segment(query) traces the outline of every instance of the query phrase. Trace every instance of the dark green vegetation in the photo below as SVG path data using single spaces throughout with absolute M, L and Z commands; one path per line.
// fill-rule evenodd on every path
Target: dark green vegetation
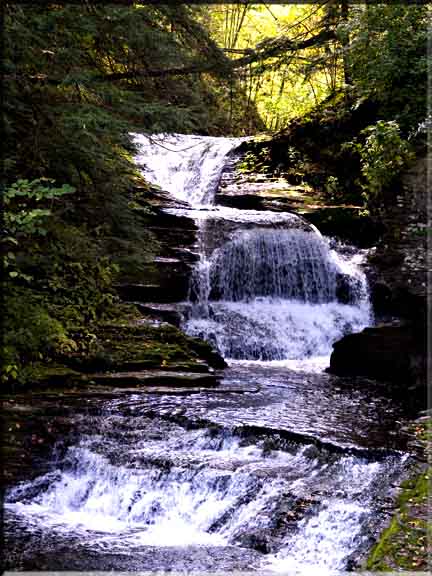
M 422 466 L 423 470 L 402 484 L 401 491 L 396 506 L 396 513 L 371 552 L 367 562 L 366 569 L 373 571 L 428 571 L 431 567 L 431 542 L 430 507 L 431 467 Z M 430 457 L 430 448 L 432 425 L 431 417 L 418 421 L 412 431 L 423 454 Z
M 131 160 L 133 148 L 127 132 L 134 130 L 152 132 L 171 131 L 219 134 L 229 132 L 240 112 L 232 106 L 233 82 L 228 83 L 221 66 L 207 74 L 177 75 L 162 71 L 189 65 L 198 58 L 211 59 L 222 64 L 227 59 L 198 21 L 199 8 L 184 6 L 104 6 L 100 4 L 6 5 L 4 36 L 4 179 L 5 227 L 2 243 L 6 281 L 4 285 L 5 306 L 3 360 L 3 382 L 31 380 L 33 363 L 83 351 L 91 354 L 90 344 L 97 322 L 118 318 L 119 312 L 113 282 L 123 276 L 140 275 L 159 245 L 147 228 L 152 212 L 145 199 L 146 187 Z M 259 128 L 259 118 L 249 120 Z

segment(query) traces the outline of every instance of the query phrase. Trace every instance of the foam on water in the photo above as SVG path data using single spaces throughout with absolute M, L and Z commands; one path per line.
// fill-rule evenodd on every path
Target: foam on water
M 305 576 L 314 572 L 327 575 L 341 573 L 346 566 L 346 558 L 357 549 L 366 538 L 365 524 L 372 511 L 372 487 L 378 480 L 383 471 L 382 466 L 378 463 L 361 463 L 352 458 L 345 458 L 340 463 L 334 488 L 336 497 L 327 498 L 322 502 L 318 513 L 301 521 L 296 533 L 287 546 L 281 548 L 277 554 L 271 555 L 264 561 L 263 566 L 275 572 Z
M 291 446 L 290 451 L 268 450 L 263 443 L 246 444 L 234 436 L 216 438 L 206 430 L 197 430 L 159 440 L 123 441 L 116 447 L 127 457 L 125 463 L 119 463 L 102 438 L 84 437 L 79 444 L 69 449 L 66 458 L 67 464 L 46 482 L 42 479 L 20 485 L 8 493 L 5 506 L 27 520 L 29 524 L 41 523 L 63 535 L 78 535 L 91 542 L 91 547 L 122 550 L 142 546 L 184 546 L 191 545 L 218 546 L 246 545 L 259 535 L 270 542 L 278 534 L 274 545 L 278 551 L 263 558 L 263 567 L 275 571 L 293 570 L 295 574 L 308 567 L 339 568 L 363 537 L 371 503 L 381 475 L 386 483 L 391 481 L 391 461 L 368 462 L 355 457 L 328 460 L 319 457 L 313 445 Z M 285 515 L 293 508 L 300 510 L 306 504 L 293 535 L 287 524 Z M 323 498 L 310 499 L 311 494 L 325 494 Z M 144 455 L 146 465 L 135 465 Z
M 159 186 L 164 190 L 169 192 L 175 197 L 194 205 L 212 204 L 215 191 L 220 179 L 226 155 L 241 144 L 246 139 L 242 138 L 222 138 L 175 134 L 154 134 L 150 136 L 142 134 L 132 134 L 133 138 L 139 149 L 136 161 L 149 181 Z
M 328 364 L 328 358 L 331 351 L 333 342 L 349 332 L 360 330 L 368 323 L 368 311 L 358 306 L 340 304 L 336 302 L 317 304 L 312 304 L 286 300 L 262 298 L 256 298 L 248 303 L 238 302 L 213 302 L 208 305 L 209 317 L 192 318 L 184 324 L 184 328 L 190 335 L 204 338 L 216 346 L 227 359 L 272 360 L 300 360 L 325 357 L 317 360 L 319 365 Z

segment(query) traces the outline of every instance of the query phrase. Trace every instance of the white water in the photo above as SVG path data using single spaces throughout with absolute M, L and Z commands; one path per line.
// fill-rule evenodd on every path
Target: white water
M 139 152 L 136 161 L 149 181 L 157 185 L 177 198 L 188 202 L 193 205 L 212 204 L 214 196 L 224 165 L 224 159 L 229 152 L 239 146 L 246 139 L 242 138 L 223 138 L 173 134 L 159 134 L 148 136 L 141 134 L 133 134 L 135 143 L 139 145 Z
M 292 534 L 284 526 L 275 542 L 278 551 L 263 558 L 263 568 L 278 572 L 306 573 L 311 568 L 343 569 L 346 556 L 355 550 L 367 534 L 367 525 L 374 497 L 383 486 L 389 484 L 394 473 L 391 461 L 369 462 L 359 458 L 320 459 L 313 446 L 293 447 L 290 451 L 268 450 L 261 444 L 244 445 L 234 436 L 214 437 L 204 429 L 181 434 L 165 432 L 163 440 L 145 438 L 137 440 L 119 436 L 115 448 L 127 456 L 127 465 L 113 462 L 116 457 L 107 441 L 97 436 L 86 437 L 76 446 L 69 449 L 64 470 L 50 479 L 48 489 L 43 489 L 44 479 L 39 479 L 40 490 L 35 489 L 35 482 L 23 484 L 8 493 L 7 508 L 24 517 L 30 522 L 54 529 L 60 537 L 72 532 L 85 539 L 90 538 L 95 549 L 129 550 L 143 546 L 176 546 L 203 545 L 212 547 L 243 545 L 258 534 L 272 541 L 277 533 L 277 519 L 284 524 L 290 517 L 290 507 L 281 513 L 279 509 L 288 500 L 293 508 L 299 505 L 296 521 L 298 525 Z M 145 466 L 137 465 L 144 458 Z
M 305 361 L 310 365 L 325 367 L 334 342 L 348 333 L 360 330 L 372 322 L 366 279 L 360 268 L 358 254 L 345 258 L 332 249 L 315 228 L 296 215 L 212 207 L 217 186 L 226 161 L 226 156 L 240 144 L 242 139 L 218 138 L 177 135 L 152 137 L 161 147 L 138 134 L 133 137 L 139 146 L 138 163 L 146 166 L 142 169 L 147 178 L 192 206 L 188 214 L 198 222 L 200 259 L 192 279 L 191 291 L 192 311 L 183 327 L 189 334 L 207 339 L 228 359 Z M 345 303 L 341 303 L 341 291 L 345 293 Z
M 336 299 L 336 276 L 338 272 L 337 262 L 331 258 L 331 254 L 322 238 L 315 233 L 298 230 L 277 230 L 256 228 L 238 233 L 228 242 L 214 252 L 211 258 L 209 270 L 211 278 L 210 284 L 220 299 L 231 301 L 248 301 L 255 297 L 264 296 L 309 302 L 328 302 Z
M 191 418 L 209 418 L 221 428 L 191 430 L 170 420 L 176 410 L 168 395 L 142 401 L 142 409 L 125 416 L 120 412 L 69 449 L 60 469 L 52 476 L 21 485 L 8 493 L 6 507 L 31 525 L 54 530 L 60 539 L 76 533 L 92 548 L 111 551 L 124 550 L 131 554 L 146 546 L 166 547 L 188 546 L 256 548 L 267 553 L 253 569 L 293 574 L 332 573 L 346 569 L 347 559 L 369 538 L 369 526 L 378 510 L 377 500 L 388 493 L 404 462 L 395 452 L 379 459 L 351 456 L 311 444 L 308 440 L 282 441 L 278 431 L 287 431 L 300 408 L 296 394 L 301 394 L 304 406 L 313 404 L 317 393 L 305 376 L 300 385 L 289 382 L 289 371 L 276 382 L 264 381 L 258 384 L 269 389 L 258 402 L 251 393 L 239 401 L 235 394 L 207 400 L 195 396 L 179 406 L 181 415 L 191 406 Z M 152 137 L 158 144 L 141 135 L 134 135 L 141 150 L 137 159 L 148 179 L 192 206 L 187 214 L 195 216 L 199 226 L 200 259 L 191 284 L 190 314 L 183 327 L 188 333 L 209 339 L 229 360 L 261 362 L 260 367 L 278 364 L 300 370 L 320 370 L 326 366 L 333 342 L 348 332 L 360 330 L 371 321 L 367 284 L 361 269 L 361 254 L 332 248 L 328 240 L 298 216 L 211 207 L 227 154 L 242 140 L 178 135 Z M 342 408 L 320 416 L 320 405 L 302 411 L 307 419 L 302 429 L 322 440 L 332 421 L 340 434 Z M 363 410 L 362 427 L 374 412 L 364 401 L 341 396 L 351 410 Z M 230 427 L 247 425 L 266 427 L 271 431 L 244 439 Z M 363 432 L 354 430 L 361 420 L 348 417 L 352 448 Z M 342 392 L 329 389 L 319 392 L 336 398 Z M 152 416 L 146 420 L 145 410 L 150 404 Z

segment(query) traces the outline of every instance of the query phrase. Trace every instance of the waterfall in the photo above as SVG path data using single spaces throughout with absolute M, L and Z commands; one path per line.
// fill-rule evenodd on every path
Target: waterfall
M 71 549 L 66 568 L 83 568 L 76 559 L 92 560 L 92 569 L 191 573 L 248 571 L 291 574 L 336 573 L 346 570 L 351 557 L 370 545 L 371 536 L 382 521 L 385 501 L 403 471 L 407 457 L 396 444 L 395 423 L 403 420 L 402 408 L 379 391 L 371 392 L 369 387 L 340 385 L 340 380 L 323 372 L 334 341 L 346 333 L 362 329 L 372 321 L 366 278 L 361 268 L 362 253 L 326 238 L 296 214 L 222 208 L 214 205 L 215 193 L 228 157 L 243 140 L 176 135 L 133 135 L 139 150 L 137 161 L 147 179 L 189 204 L 173 211 L 195 218 L 198 226 L 197 248 L 200 257 L 192 276 L 183 329 L 210 342 L 230 361 L 219 388 L 194 392 L 186 398 L 171 391 L 123 390 L 105 403 L 98 413 L 86 401 L 82 435 L 53 466 L 49 473 L 8 490 L 5 501 L 6 522 L 22 548 L 27 567 L 38 567 L 58 569 L 57 559 Z M 41 545 L 52 549 L 51 565 Z
M 210 341 L 226 358 L 252 360 L 304 360 L 321 357 L 320 367 L 327 363 L 333 342 L 350 332 L 358 331 L 371 323 L 371 310 L 365 276 L 358 265 L 358 253 L 347 258 L 330 247 L 328 240 L 323 238 L 315 228 L 296 215 L 242 210 L 212 206 L 219 181 L 229 156 L 241 143 L 242 139 L 174 135 L 149 137 L 133 135 L 140 150 L 137 159 L 146 177 L 191 205 L 190 215 L 195 217 L 199 228 L 198 235 L 200 258 L 191 280 L 190 298 L 192 306 L 183 327 L 186 332 Z
M 305 302 L 328 302 L 336 299 L 336 279 L 338 270 L 335 262 L 331 260 L 329 251 L 324 241 L 315 233 L 298 230 L 269 230 L 257 228 L 240 233 L 213 253 L 210 266 L 210 298 L 218 300 L 247 301 L 259 296 L 267 296 L 299 300 Z
M 193 205 L 213 204 L 214 195 L 224 167 L 227 154 L 239 146 L 246 139 L 242 138 L 223 138 L 173 134 L 159 134 L 153 135 L 133 134 L 134 141 L 139 148 L 139 153 L 136 157 L 136 161 L 149 181 L 167 191 L 177 198 L 188 202 Z
M 92 547 L 102 552 L 105 548 L 130 551 L 143 546 L 254 546 L 267 552 L 262 566 L 276 572 L 291 569 L 294 573 L 309 566 L 343 568 L 343 561 L 368 534 L 369 508 L 373 507 L 372 499 L 382 488 L 382 476 L 387 487 L 401 463 L 394 459 L 369 462 L 359 457 L 325 458 L 311 445 L 291 445 L 289 450 L 269 450 L 262 445 L 247 442 L 232 434 L 215 435 L 207 430 L 185 431 L 172 426 L 163 439 L 154 439 L 144 430 L 140 430 L 142 439 L 118 435 L 116 448 L 123 456 L 119 459 L 108 441 L 103 442 L 98 435 L 85 437 L 67 452 L 63 469 L 19 486 L 8 493 L 6 503 L 8 511 L 20 514 L 30 522 L 36 518 L 46 526 L 56 530 L 57 538 L 76 530 L 85 539 L 91 534 Z
M 202 257 L 192 278 L 190 297 L 193 303 L 189 317 L 184 326 L 188 333 L 208 340 L 227 358 L 257 360 L 304 360 L 321 356 L 326 364 L 333 342 L 347 333 L 360 330 L 370 322 L 371 316 L 367 284 L 364 275 L 354 262 L 357 256 L 346 259 L 330 248 L 327 241 L 314 231 L 254 228 L 236 233 L 233 238 L 214 251 L 210 257 Z

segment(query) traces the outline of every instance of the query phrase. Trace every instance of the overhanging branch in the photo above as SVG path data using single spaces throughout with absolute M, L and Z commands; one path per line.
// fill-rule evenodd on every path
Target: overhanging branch
M 235 60 L 216 60 L 205 62 L 197 62 L 189 66 L 175 67 L 163 69 L 138 69 L 115 73 L 105 74 L 94 77 L 94 80 L 106 82 L 137 79 L 142 78 L 158 78 L 215 72 L 217 70 L 219 76 L 223 72 L 228 76 L 238 69 L 269 58 L 273 58 L 285 53 L 300 51 L 312 47 L 322 46 L 328 42 L 336 39 L 335 33 L 331 30 L 324 30 L 313 36 L 300 41 L 285 37 L 271 38 L 260 43 L 255 50 L 247 49 L 241 52 L 245 55 Z M 48 77 L 44 75 L 36 75 L 28 78 L 58 85 L 64 80 Z

